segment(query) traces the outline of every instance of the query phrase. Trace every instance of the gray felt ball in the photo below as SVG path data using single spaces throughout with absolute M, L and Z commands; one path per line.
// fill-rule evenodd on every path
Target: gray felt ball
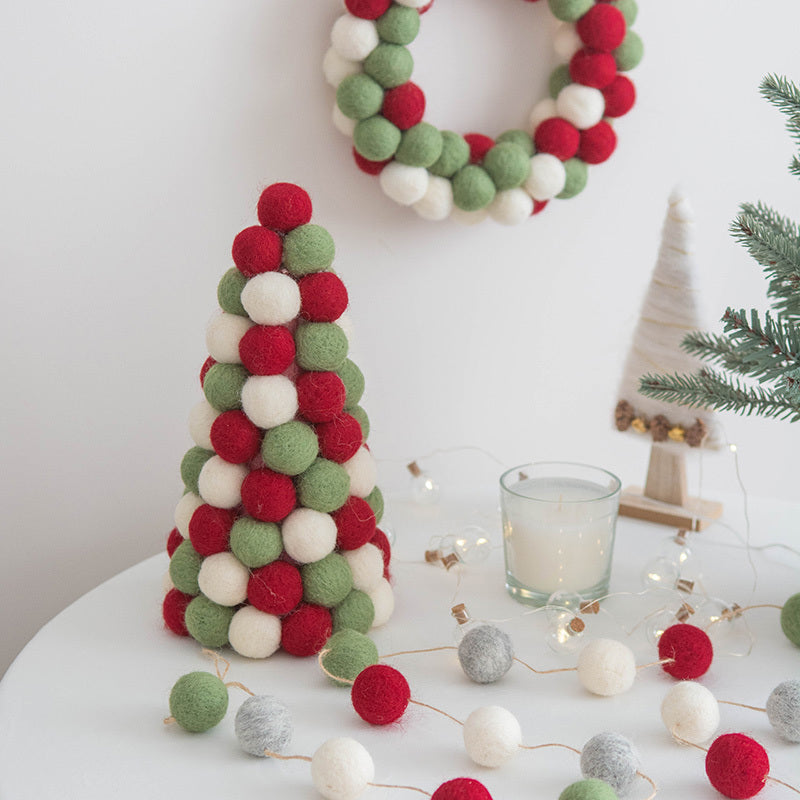
M 496 682 L 510 669 L 514 656 L 513 646 L 510 637 L 494 625 L 484 624 L 470 630 L 465 634 L 458 647 L 458 657 L 464 673 L 474 682 L 483 684 Z
M 242 748 L 247 752 L 256 756 L 265 757 L 265 750 L 283 754 L 290 744 L 293 733 L 293 723 L 289 710 L 284 703 L 272 696 L 262 695 L 249 697 L 240 707 L 235 717 L 235 733 Z
M 633 786 L 640 764 L 639 755 L 632 743 L 624 736 L 610 732 L 603 732 L 590 739 L 583 748 L 580 764 L 583 777 L 602 780 L 611 785 L 619 796 L 627 794 Z
M 793 679 L 782 682 L 771 693 L 766 704 L 766 709 L 769 721 L 779 735 L 790 742 L 800 742 L 800 680 Z

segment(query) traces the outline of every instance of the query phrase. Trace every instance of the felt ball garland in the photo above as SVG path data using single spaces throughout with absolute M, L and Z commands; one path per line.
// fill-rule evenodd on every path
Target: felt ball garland
M 190 635 L 206 647 L 229 646 L 246 657 L 263 659 L 279 648 L 299 657 L 318 653 L 334 631 L 361 635 L 389 618 L 394 603 L 388 577 L 389 546 L 380 538 L 372 545 L 383 500 L 376 483 L 375 462 L 366 446 L 369 419 L 358 404 L 364 392 L 364 375 L 348 357 L 349 344 L 342 317 L 348 305 L 348 290 L 332 269 L 336 248 L 328 230 L 312 221 L 312 202 L 306 191 L 292 183 L 275 183 L 264 189 L 256 205 L 259 224 L 246 227 L 233 239 L 233 267 L 225 272 L 216 290 L 221 312 L 212 319 L 206 337 L 211 355 L 201 367 L 200 382 L 205 397 L 190 414 L 190 432 L 195 444 L 183 457 L 179 473 L 187 491 L 177 505 L 167 548 L 170 559 L 168 591 L 162 606 L 165 626 L 177 635 Z M 406 70 L 403 40 L 412 34 L 418 11 L 400 5 L 380 27 L 393 41 L 371 59 L 372 77 L 331 58 L 329 67 L 338 74 L 343 109 L 354 119 L 374 116 L 384 102 L 384 88 Z M 369 44 L 365 57 L 379 44 L 374 21 L 354 15 L 355 25 L 340 23 L 336 34 L 354 48 Z M 394 3 L 351 2 L 354 13 L 386 15 Z
M 607 121 L 625 115 L 633 106 L 636 98 L 634 85 L 624 73 L 636 66 L 642 58 L 642 41 L 630 28 L 637 16 L 636 0 L 612 3 L 605 0 L 549 0 L 549 10 L 562 22 L 554 42 L 554 50 L 565 61 L 554 70 L 549 81 L 552 97 L 535 105 L 528 130 L 508 131 L 494 138 L 478 132 L 462 134 L 436 128 L 425 121 L 426 101 L 423 89 L 412 80 L 414 61 L 409 48 L 421 29 L 421 16 L 433 4 L 407 0 L 345 0 L 345 13 L 336 20 L 331 31 L 331 47 L 324 57 L 323 72 L 336 92 L 334 118 L 341 131 L 354 139 L 353 157 L 360 171 L 378 177 L 383 193 L 400 205 L 413 207 L 420 217 L 431 220 L 451 218 L 469 224 L 490 216 L 502 224 L 517 224 L 541 212 L 551 198 L 567 199 L 581 192 L 586 184 L 586 165 L 603 163 L 612 155 L 618 139 Z M 574 169 L 578 176 L 545 198 L 531 192 L 527 179 L 536 187 L 546 180 L 547 164 L 530 160 L 536 154 L 549 154 L 565 162 L 575 158 L 583 167 Z

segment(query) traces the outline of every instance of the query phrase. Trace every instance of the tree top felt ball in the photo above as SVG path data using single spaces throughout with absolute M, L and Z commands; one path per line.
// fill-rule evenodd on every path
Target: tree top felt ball
M 169 574 L 175 588 L 185 594 L 193 596 L 199 594 L 198 577 L 203 558 L 195 550 L 190 541 L 184 540 L 178 547 L 170 560 Z
M 235 265 L 244 276 L 249 277 L 265 272 L 276 270 L 280 267 L 283 253 L 283 243 L 280 237 L 274 232 L 263 227 L 252 226 L 243 230 L 235 237 L 232 248 L 232 255 Z
M 319 322 L 334 322 L 343 314 L 348 304 L 348 296 L 346 288 L 340 278 L 332 272 L 324 271 L 304 276 L 298 283 L 301 300 L 301 316 L 308 321 Z
M 346 470 L 341 465 L 319 457 L 314 463 L 297 478 L 297 494 L 300 504 L 305 507 L 325 513 L 329 513 L 337 510 L 346 502 L 349 492 L 350 479 Z
M 510 636 L 495 626 L 486 624 L 470 629 L 464 636 L 458 646 L 458 658 L 464 673 L 476 683 L 493 683 L 500 679 L 512 666 L 514 655 L 513 647 Z
M 326 800 L 356 800 L 374 778 L 374 764 L 367 750 L 358 742 L 349 738 L 342 737 L 327 740 L 314 754 L 311 761 L 311 776 L 315 787 Z
M 346 559 L 338 553 L 332 552 L 320 560 L 303 565 L 300 569 L 302 577 L 303 599 L 307 602 L 328 607 L 335 607 L 344 600 L 353 588 L 353 577 Z
M 312 202 L 307 192 L 297 185 L 290 183 L 276 183 L 267 187 L 262 193 L 258 201 L 257 212 L 259 221 L 262 226 L 282 232 L 287 232 L 309 222 L 312 215 Z
M 246 277 L 236 268 L 232 266 L 223 276 L 218 284 L 217 295 L 219 304 L 223 311 L 243 316 L 247 316 L 247 312 L 242 303 L 241 295 L 243 290 L 248 282 Z
M 284 519 L 294 508 L 296 504 L 296 496 L 294 484 L 289 476 L 264 468 L 251 471 L 244 480 L 241 487 L 241 495 L 242 503 L 248 514 L 255 519 L 266 522 L 278 522 Z
M 739 800 L 752 797 L 764 787 L 769 771 L 769 761 L 767 753 L 761 745 L 753 739 L 741 733 L 731 733 L 720 736 L 713 742 L 706 755 L 705 766 L 708 778 L 714 788 L 727 797 Z
M 332 629 L 332 621 L 330 612 L 327 608 L 311 604 L 301 603 L 295 610 L 282 620 L 281 646 L 287 653 L 299 657 L 307 657 L 316 654 L 322 650 L 331 635 Z
M 236 736 L 242 748 L 254 756 L 265 757 L 265 750 L 281 754 L 285 753 L 291 741 L 293 733 L 293 724 L 291 714 L 287 706 L 277 698 L 267 695 L 256 695 L 248 698 L 243 702 L 236 714 L 234 727 Z
M 376 664 L 367 667 L 358 674 L 351 689 L 351 700 L 354 708 L 361 718 L 373 725 L 384 725 L 393 723 L 403 715 L 410 700 L 410 690 L 407 680 L 399 671 L 387 665 Z
M 261 659 L 269 657 L 279 648 L 281 639 L 281 621 L 278 616 L 263 612 L 250 605 L 243 605 L 234 614 L 231 620 L 228 633 L 230 646 L 239 654 L 248 658 Z
M 297 353 L 297 362 L 303 369 L 321 371 L 334 371 L 340 368 L 346 359 L 348 351 L 348 343 L 346 335 L 339 325 L 332 323 L 318 322 L 304 322 L 299 325 L 295 334 Z
M 296 384 L 299 412 L 308 422 L 327 422 L 340 415 L 344 408 L 346 395 L 345 385 L 340 376 L 334 372 L 326 371 L 309 371 L 298 376 Z M 347 369 L 347 363 L 353 363 L 346 360 L 342 368 Z
M 791 596 L 784 604 L 781 610 L 780 619 L 781 628 L 786 637 L 794 644 L 800 647 L 800 592 Z
M 292 420 L 269 430 L 265 433 L 261 447 L 261 452 L 265 465 L 274 471 L 288 475 L 297 475 L 306 470 L 316 459 L 319 451 L 317 435 L 312 427 L 298 420 Z
M 344 408 L 349 409 L 355 407 L 359 402 L 365 390 L 365 381 L 364 376 L 359 367 L 351 360 L 346 358 L 342 364 L 337 368 L 336 372 L 342 381 L 345 389 L 346 395 L 344 404 Z
M 275 561 L 271 563 L 253 571 L 250 577 L 247 590 L 247 598 L 254 607 L 266 613 L 282 616 L 293 610 L 300 602 L 303 596 L 303 584 L 300 572 L 294 565 L 284 561 Z
M 187 674 L 178 679 L 171 690 L 169 700 L 170 712 L 181 727 L 190 732 L 203 732 L 212 728 L 222 720 L 228 708 L 228 690 L 221 679 L 209 672 L 198 671 Z
M 201 594 L 192 600 L 187 607 L 185 615 L 185 623 L 190 635 L 202 645 L 209 648 L 219 648 L 225 646 L 228 642 L 228 630 L 235 608 L 219 605 Z
M 319 271 L 328 269 L 332 263 L 335 255 L 335 246 L 332 238 L 328 231 L 319 225 L 309 223 L 298 227 L 289 232 L 284 239 L 284 258 L 283 263 L 289 273 L 297 277 Z
M 369 596 L 363 591 L 354 588 L 334 609 L 332 615 L 334 632 L 345 629 L 352 629 L 364 634 L 367 634 L 375 619 L 375 611 L 373 603 Z
M 420 16 L 417 10 L 399 5 L 393 5 L 377 20 L 377 31 L 382 40 L 393 44 L 408 45 L 416 38 L 420 27 Z
M 185 625 L 185 610 L 193 596 L 180 592 L 177 588 L 172 588 L 167 593 L 162 604 L 162 614 L 166 627 L 178 636 L 187 636 L 189 635 Z
M 346 629 L 334 633 L 326 643 L 324 649 L 326 651 L 322 658 L 322 666 L 334 677 L 330 679 L 336 686 L 350 686 L 342 681 L 354 681 L 357 675 L 366 667 L 377 664 L 379 658 L 377 648 L 372 640 L 365 635 L 353 630 Z
M 713 647 L 707 634 L 701 629 L 695 626 L 686 624 L 676 624 L 666 629 L 660 638 L 658 644 L 659 659 L 673 659 L 673 663 L 666 663 L 661 666 L 668 674 L 680 680 L 692 680 L 705 674 L 711 665 L 713 658 Z

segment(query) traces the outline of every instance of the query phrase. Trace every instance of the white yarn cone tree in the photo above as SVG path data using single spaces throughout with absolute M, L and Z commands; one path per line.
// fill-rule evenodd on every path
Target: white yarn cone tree
M 692 208 L 685 196 L 676 189 L 670 197 L 662 231 L 659 253 L 643 303 L 620 384 L 615 420 L 617 429 L 649 439 L 652 445 L 647 480 L 644 489 L 627 489 L 621 500 L 619 513 L 697 531 L 721 514 L 721 505 L 688 497 L 685 460 L 686 448 L 715 448 L 719 446 L 712 424 L 712 412 L 705 409 L 694 409 L 642 396 L 638 391 L 641 376 L 650 373 L 667 374 L 695 372 L 703 367 L 703 362 L 681 349 L 681 342 L 687 333 L 703 328 L 694 277 L 697 268 L 694 247 L 695 225 Z

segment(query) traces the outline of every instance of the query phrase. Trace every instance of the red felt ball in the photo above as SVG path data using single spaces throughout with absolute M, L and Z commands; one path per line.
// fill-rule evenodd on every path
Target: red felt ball
M 549 153 L 564 161 L 573 157 L 577 152 L 580 141 L 580 134 L 577 128 L 565 119 L 558 117 L 552 117 L 542 121 L 537 127 L 534 134 L 535 150 L 540 153 Z
M 389 90 L 385 93 L 381 114 L 401 130 L 406 130 L 422 121 L 426 105 L 426 101 L 424 93 L 420 87 L 411 81 Z
M 470 162 L 476 164 L 481 162 L 488 151 L 495 145 L 495 141 L 491 138 L 485 135 L 477 133 L 469 133 L 463 137 L 468 144 L 470 149 Z
M 297 567 L 285 561 L 275 561 L 253 571 L 248 583 L 247 594 L 248 601 L 257 609 L 267 613 L 280 616 L 289 613 L 300 603 L 303 595 L 303 589 L 301 573 Z
M 610 84 L 601 90 L 605 100 L 605 111 L 604 113 L 606 117 L 619 117 L 624 115 L 635 105 L 636 95 L 635 87 L 632 81 L 626 76 L 618 74 Z
M 391 162 L 394 158 L 390 158 L 383 161 L 371 161 L 361 156 L 353 147 L 352 151 L 353 157 L 359 169 L 366 174 L 374 176 L 380 174 L 383 170 L 385 166 Z
M 601 163 L 608 159 L 615 150 L 617 142 L 617 137 L 612 127 L 606 121 L 601 121 L 594 126 L 580 132 L 580 141 L 577 156 L 590 165 Z
M 189 539 L 195 551 L 202 556 L 208 556 L 228 550 L 230 531 L 235 520 L 235 515 L 231 510 L 219 508 L 204 503 L 195 510 L 189 522 Z
M 754 796 L 764 787 L 770 768 L 768 755 L 764 748 L 752 738 L 740 733 L 731 733 L 720 736 L 713 742 L 706 755 L 705 764 L 706 773 L 712 786 L 724 795 L 735 800 L 743 800 Z
M 345 285 L 334 272 L 323 271 L 304 276 L 298 283 L 301 299 L 301 317 L 314 322 L 334 322 L 343 314 L 348 304 L 348 295 Z
M 612 5 L 594 5 L 576 22 L 576 30 L 581 39 L 586 46 L 600 51 L 610 52 L 620 46 L 626 34 L 626 24 L 624 16 L 620 10 Z
M 247 475 L 242 484 L 241 491 L 242 502 L 248 514 L 257 520 L 271 522 L 278 522 L 284 519 L 294 508 L 296 504 L 296 496 L 294 484 L 289 476 L 275 472 L 266 468 L 254 470 Z
M 219 414 L 212 424 L 210 435 L 212 445 L 216 453 L 226 461 L 236 464 L 246 463 L 258 453 L 261 443 L 261 432 L 241 410 L 231 410 Z
M 241 273 L 248 277 L 261 273 L 277 270 L 281 264 L 283 246 L 281 238 L 274 232 L 260 226 L 251 226 L 240 232 L 235 238 L 233 243 L 232 252 L 234 263 Z
M 673 661 L 662 665 L 663 670 L 673 677 L 679 680 L 693 680 L 705 674 L 711 665 L 713 658 L 713 648 L 710 638 L 703 630 L 695 626 L 687 624 L 676 624 L 667 628 L 660 637 L 658 644 L 659 659 L 674 659 Z
M 213 365 L 217 363 L 212 357 L 208 357 L 202 366 L 199 375 L 200 383 L 202 389 L 204 382 L 206 375 Z
M 432 800 L 492 800 L 490 793 L 480 782 L 470 778 L 457 778 L 446 782 L 438 787 L 432 796 Z
M 391 560 L 391 546 L 385 533 L 381 529 L 376 529 L 375 533 L 370 542 L 372 544 L 376 546 L 382 553 L 384 565 L 384 570 L 387 571 Z
M 173 528 L 169 533 L 166 547 L 168 556 L 171 558 L 174 552 L 177 548 L 184 540 L 177 528 Z
M 185 614 L 186 608 L 193 597 L 173 588 L 165 596 L 162 606 L 162 615 L 167 628 L 179 636 L 188 636 L 189 634 L 185 624 Z
M 312 371 L 301 374 L 296 381 L 299 412 L 306 420 L 313 423 L 328 422 L 340 415 L 343 409 L 346 396 L 346 391 L 343 381 L 335 372 L 318 372 Z
M 320 453 L 323 458 L 339 463 L 344 463 L 354 456 L 363 442 L 363 435 L 361 426 L 356 418 L 346 413 L 343 413 L 331 421 L 317 424 L 316 429 L 319 442 Z
M 581 49 L 575 53 L 570 61 L 569 68 L 570 76 L 574 82 L 591 87 L 601 89 L 609 85 L 614 79 L 616 75 L 616 62 L 612 54 L 604 52 L 586 49 Z
M 326 608 L 318 605 L 301 603 L 294 611 L 282 620 L 281 641 L 281 647 L 289 654 L 300 657 L 305 657 L 314 655 L 321 651 L 332 632 L 332 619 L 330 611 Z
M 408 705 L 410 698 L 410 690 L 407 680 L 398 670 L 384 664 L 375 664 L 365 668 L 357 675 L 351 689 L 351 699 L 354 709 L 362 719 L 373 725 L 385 725 L 394 722 L 402 716 Z
M 365 19 L 374 20 L 384 14 L 391 4 L 391 0 L 345 0 L 345 4 L 349 12 L 354 16 Z
M 312 214 L 312 203 L 309 195 L 303 188 L 291 183 L 275 183 L 265 189 L 259 199 L 257 209 L 258 219 L 262 226 L 282 232 L 287 232 L 310 221 Z
M 351 495 L 343 506 L 331 514 L 337 526 L 337 547 L 342 550 L 354 550 L 369 542 L 376 534 L 376 520 L 375 515 L 368 503 L 363 499 Z
M 279 325 L 273 326 L 257 325 L 248 329 L 239 342 L 239 353 L 243 366 L 251 373 L 255 375 L 277 375 L 283 373 L 293 361 L 295 356 L 295 345 L 294 338 L 287 327 Z
M 533 206 L 532 215 L 535 215 L 541 213 L 547 205 L 549 201 L 540 201 L 534 200 Z

